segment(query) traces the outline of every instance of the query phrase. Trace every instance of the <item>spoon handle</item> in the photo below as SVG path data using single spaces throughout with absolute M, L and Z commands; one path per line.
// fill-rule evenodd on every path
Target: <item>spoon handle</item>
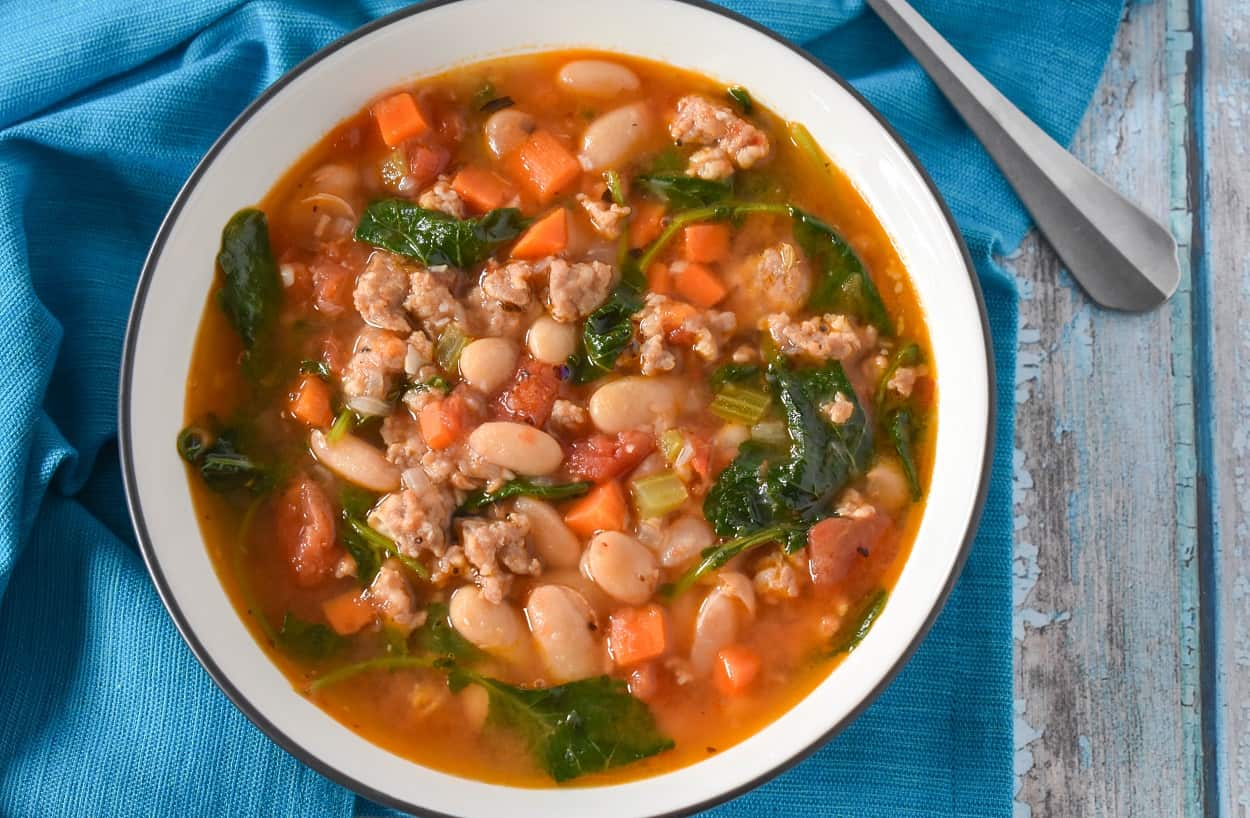
M 1175 291 L 1180 279 L 1177 245 L 1169 230 L 1123 197 L 1046 134 L 1006 98 L 904 0 L 866 0 L 868 4 L 914 56 L 985 147 L 1004 174 L 1040 229 L 1069 271 L 1094 301 L 1108 308 L 1143 312 L 1162 303 Z

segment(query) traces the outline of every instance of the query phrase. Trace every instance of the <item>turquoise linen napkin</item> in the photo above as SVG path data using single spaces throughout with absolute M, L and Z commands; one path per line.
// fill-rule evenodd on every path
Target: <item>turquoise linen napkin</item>
M 136 548 L 122 496 L 115 427 L 119 357 L 130 298 L 148 246 L 177 190 L 210 144 L 251 99 L 299 60 L 351 29 L 402 5 L 382 0 L 198 0 L 64 0 L 55 4 L 7 0 L 0 29 L 0 369 L 8 382 L 0 426 L 0 816 L 268 816 L 328 818 L 384 812 L 304 767 L 263 736 L 218 691 L 181 641 L 156 596 Z M 987 301 L 997 363 L 998 419 L 992 486 L 972 555 L 942 616 L 906 668 L 876 703 L 829 745 L 782 776 L 711 813 L 718 816 L 1006 816 L 1012 801 L 1011 489 L 1016 303 L 1014 282 L 992 259 L 1020 242 L 1028 219 L 990 161 L 912 60 L 860 2 L 827 0 L 734 0 L 726 4 L 804 46 L 846 77 L 885 114 L 914 149 L 950 204 L 973 254 Z M 1121 12 L 1120 0 L 916 0 L 920 11 L 1016 103 L 1062 142 L 1071 138 L 1099 76 Z

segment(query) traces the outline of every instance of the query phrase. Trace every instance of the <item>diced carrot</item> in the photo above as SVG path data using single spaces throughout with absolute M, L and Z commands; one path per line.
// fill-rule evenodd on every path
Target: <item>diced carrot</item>
M 721 262 L 728 257 L 730 249 L 730 227 L 722 223 L 699 223 L 686 226 L 683 232 L 683 255 L 690 262 L 712 263 Z
M 641 248 L 655 240 L 662 230 L 666 207 L 662 202 L 644 201 L 633 206 L 633 210 L 630 220 L 630 247 L 636 249 Z
M 305 375 L 301 379 L 290 403 L 290 412 L 297 420 L 311 427 L 320 428 L 328 427 L 333 421 L 333 414 L 331 409 L 329 387 L 322 379 L 312 375 Z
M 667 629 L 663 610 L 658 605 L 652 604 L 639 608 L 628 608 L 616 611 L 610 615 L 608 637 L 609 650 L 617 666 L 625 667 L 664 655 L 667 648 Z
M 471 165 L 460 170 L 452 180 L 451 186 L 462 198 L 478 211 L 485 212 L 502 206 L 513 194 L 507 182 L 488 170 Z
M 463 431 L 465 418 L 461 400 L 458 396 L 452 395 L 440 401 L 429 403 L 420 410 L 419 423 L 422 435 L 428 446 L 433 449 L 445 449 L 457 441 Z
M 544 202 L 548 201 L 578 178 L 582 170 L 577 158 L 550 131 L 536 130 L 525 142 L 520 149 L 520 161 L 539 200 Z
M 734 644 L 721 649 L 717 655 L 713 673 L 714 684 L 723 695 L 730 696 L 739 694 L 747 689 L 758 675 L 761 668 L 761 660 L 758 654 L 750 648 L 739 644 Z
M 649 292 L 665 295 L 672 293 L 672 278 L 668 266 L 661 262 L 653 262 L 646 271 Z
M 394 147 L 411 138 L 422 135 L 429 130 L 429 125 L 412 95 L 406 92 L 400 92 L 384 99 L 374 105 L 372 111 L 374 118 L 378 125 L 381 137 L 388 147 Z
M 584 537 L 588 537 L 601 530 L 622 530 L 625 526 L 627 514 L 627 506 L 625 494 L 619 482 L 613 479 L 596 487 L 570 507 L 565 514 L 565 523 L 576 533 Z
M 555 254 L 565 249 L 568 240 L 567 211 L 562 207 L 553 211 L 530 226 L 513 247 L 511 253 L 512 257 L 522 259 L 536 259 Z
M 674 287 L 677 293 L 694 305 L 705 308 L 709 308 L 720 302 L 727 294 L 727 290 L 713 272 L 703 265 L 695 262 L 688 262 L 680 270 L 674 269 Z
M 375 610 L 367 601 L 362 599 L 358 591 L 352 590 L 326 600 L 322 603 L 323 613 L 330 627 L 338 634 L 344 636 L 354 634 L 374 620 Z

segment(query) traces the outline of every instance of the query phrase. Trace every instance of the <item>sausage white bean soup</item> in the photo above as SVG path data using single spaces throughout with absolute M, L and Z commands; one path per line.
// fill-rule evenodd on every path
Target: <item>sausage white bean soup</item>
M 300 691 L 350 728 L 405 757 L 458 775 L 519 785 L 612 781 L 652 775 L 717 754 L 767 724 L 814 687 L 871 628 L 907 556 L 931 468 L 934 384 L 923 317 L 898 255 L 864 201 L 799 124 L 780 120 L 741 88 L 621 55 L 557 52 L 470 65 L 386 94 L 323 138 L 256 208 L 240 211 L 224 226 L 216 280 L 193 355 L 179 453 L 187 461 L 201 525 L 222 579 L 252 632 Z

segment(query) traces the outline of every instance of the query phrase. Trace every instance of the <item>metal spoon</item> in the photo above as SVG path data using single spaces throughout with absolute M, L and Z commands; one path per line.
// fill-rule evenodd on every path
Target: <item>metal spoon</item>
M 918 61 L 988 151 L 1066 267 L 1095 302 L 1116 310 L 1145 311 L 1165 302 L 1177 288 L 1180 276 L 1176 242 L 1168 229 L 1123 197 L 1035 125 L 927 23 L 906 0 L 865 0 Z

